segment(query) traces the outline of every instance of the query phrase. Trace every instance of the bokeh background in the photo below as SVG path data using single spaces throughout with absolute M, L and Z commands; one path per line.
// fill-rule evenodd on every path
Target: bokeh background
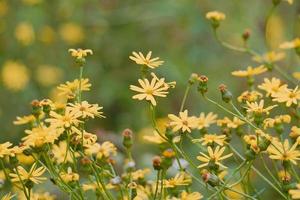
M 205 13 L 212 10 L 218 10 L 226 13 L 226 19 L 220 27 L 220 37 L 226 41 L 238 45 L 242 44 L 241 34 L 247 29 L 251 30 L 250 46 L 262 53 L 267 51 L 264 38 L 264 27 L 265 19 L 272 4 L 272 0 L 197 0 L 189 1 L 167 0 L 12 0 L 0 0 L 0 126 L 1 142 L 12 140 L 16 142 L 25 133 L 21 127 L 15 127 L 12 123 L 16 117 L 30 113 L 30 103 L 32 99 L 57 98 L 55 88 L 60 83 L 77 78 L 78 70 L 68 52 L 68 48 L 88 48 L 94 50 L 94 55 L 89 57 L 84 72 L 84 77 L 88 77 L 92 84 L 92 91 L 83 95 L 90 103 L 98 103 L 104 107 L 106 119 L 97 119 L 90 123 L 88 129 L 92 132 L 99 134 L 101 138 L 109 137 L 113 140 L 119 141 L 121 131 L 125 128 L 132 128 L 136 134 L 137 145 L 146 150 L 152 146 L 142 145 L 141 136 L 150 124 L 147 108 L 143 102 L 138 102 L 131 99 L 132 93 L 129 89 L 129 84 L 135 84 L 140 74 L 139 67 L 128 58 L 132 51 L 140 51 L 145 53 L 152 49 L 154 56 L 158 56 L 165 61 L 164 65 L 158 69 L 157 73 L 170 81 L 177 80 L 177 88 L 170 92 L 169 99 L 159 99 L 159 116 L 178 112 L 180 104 L 188 78 L 192 72 L 208 75 L 209 79 L 209 95 L 216 99 L 220 98 L 217 88 L 220 83 L 225 83 L 236 96 L 242 91 L 246 83 L 230 75 L 231 71 L 252 65 L 256 65 L 248 55 L 224 49 L 214 40 L 209 21 L 205 20 Z M 270 20 L 270 25 L 267 34 L 271 48 L 276 49 L 281 42 L 292 39 L 299 34 L 299 17 L 300 3 L 296 0 L 292 6 L 286 3 L 282 3 Z M 192 90 L 186 105 L 194 115 L 202 111 L 213 111 L 223 117 L 222 112 L 202 100 L 197 94 L 196 90 Z M 280 64 L 288 73 L 297 66 L 298 61 L 291 50 L 287 55 L 288 61 Z M 145 155 L 142 159 L 146 160 L 152 157 Z

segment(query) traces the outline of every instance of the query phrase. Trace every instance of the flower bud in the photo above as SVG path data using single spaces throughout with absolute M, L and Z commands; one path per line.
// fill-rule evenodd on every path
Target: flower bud
M 219 87 L 220 93 L 221 91 L 222 99 L 223 101 L 227 103 L 229 103 L 232 99 L 232 94 L 228 89 L 227 91 L 227 86 L 223 84 L 222 83 Z
M 244 41 L 247 41 L 250 37 L 251 33 L 249 29 L 247 29 L 243 32 L 242 37 Z
M 37 119 L 40 115 L 42 110 L 42 108 L 39 101 L 38 100 L 34 100 L 31 102 L 32 109 L 32 113 Z
M 132 131 L 129 129 L 125 129 L 122 134 L 123 136 L 123 142 L 124 148 L 125 146 L 128 150 L 129 149 L 131 148 L 133 144 L 132 137 Z
M 202 170 L 201 172 L 201 176 L 204 182 L 207 183 L 213 187 L 218 186 L 219 184 L 219 179 L 216 175 L 211 173 L 207 170 Z
M 251 161 L 249 160 L 254 160 L 256 158 L 256 154 L 252 149 L 248 149 L 248 151 L 247 149 L 245 153 L 246 159 L 246 160 Z
M 192 85 L 198 81 L 199 75 L 195 73 L 192 73 L 189 79 L 188 83 L 191 85 Z
M 258 144 L 260 151 L 264 151 L 268 148 L 271 143 L 271 141 L 264 137 L 260 137 L 259 140 L 259 144 Z
M 208 85 L 207 87 L 208 78 L 206 76 L 202 75 L 199 77 L 199 80 L 198 91 L 202 93 L 202 95 L 208 91 Z
M 152 159 L 152 164 L 154 169 L 157 170 L 161 170 L 162 169 L 161 164 L 162 161 L 161 158 L 162 157 L 156 156 Z

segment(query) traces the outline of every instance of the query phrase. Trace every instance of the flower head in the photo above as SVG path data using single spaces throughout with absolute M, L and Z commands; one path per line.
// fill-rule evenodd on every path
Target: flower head
M 241 77 L 252 77 L 252 76 L 261 74 L 267 71 L 267 68 L 263 65 L 259 66 L 254 68 L 250 66 L 247 67 L 247 70 L 241 70 L 232 72 L 233 77 L 234 76 Z
M 202 138 L 198 139 L 191 140 L 194 142 L 202 142 L 202 145 L 213 145 L 214 143 L 219 145 L 221 146 L 225 146 L 223 145 L 227 142 L 225 142 L 227 136 L 225 135 L 221 135 L 209 134 L 205 134 Z
M 77 58 L 75 59 L 80 59 L 84 58 L 90 54 L 91 55 L 93 55 L 93 51 L 90 49 L 83 49 L 85 50 L 78 48 L 80 49 L 71 49 L 67 50 L 71 53 L 71 56 Z
M 210 20 L 221 21 L 221 20 L 225 20 L 226 17 L 224 13 L 217 11 L 211 11 L 207 13 L 206 14 L 206 18 Z
M 285 53 L 281 52 L 278 53 L 274 51 L 270 51 L 272 52 L 269 52 L 261 56 L 255 56 L 254 55 L 253 60 L 260 63 L 273 63 L 281 60 L 285 58 Z
M 260 89 L 265 91 L 267 97 L 271 96 L 277 93 L 286 89 L 287 87 L 287 85 L 285 84 L 283 85 L 280 80 L 274 77 L 271 80 L 267 78 L 264 78 L 264 83 L 261 84 L 257 87 Z
M 149 51 L 145 57 L 141 52 L 132 52 L 133 56 L 129 56 L 130 59 L 136 62 L 136 64 L 140 65 L 144 65 L 152 69 L 156 68 L 163 64 L 165 62 L 160 60 L 159 61 L 159 57 L 151 58 L 152 52 L 153 51 Z
M 217 115 L 211 112 L 206 115 L 204 114 L 206 113 L 200 113 L 200 115 L 197 119 L 196 117 L 197 127 L 197 129 L 202 130 L 200 129 L 207 128 L 210 126 L 210 125 L 215 123 L 216 121 Z
M 220 161 L 221 161 L 230 157 L 233 155 L 232 153 L 222 156 L 225 150 L 225 147 L 220 148 L 220 146 L 217 146 L 214 151 L 209 145 L 207 148 L 208 154 L 209 155 L 207 155 L 202 152 L 199 153 L 202 155 L 198 156 L 197 155 L 197 159 L 205 163 L 200 165 L 199 164 L 198 168 L 201 168 L 209 165 L 209 163 L 212 163 L 224 168 L 228 168 L 227 167 L 223 165 Z
M 27 181 L 29 180 L 36 184 L 38 184 L 47 179 L 46 177 L 41 177 L 42 175 L 46 170 L 46 168 L 42 167 L 37 168 L 37 164 L 35 162 L 28 173 L 22 166 L 18 166 L 17 168 L 19 175 L 17 173 L 14 169 L 15 173 L 10 173 L 9 176 L 11 177 L 11 181 L 14 182 Z
M 289 89 L 287 88 L 283 89 L 276 93 L 272 95 L 274 101 L 282 103 L 286 103 L 286 106 L 289 107 L 293 104 L 298 104 L 298 100 L 300 100 L 300 89 L 299 91 L 298 87 L 297 85 L 295 89 Z
M 103 109 L 103 107 L 99 107 L 98 104 L 90 104 L 86 101 L 82 101 L 81 103 L 71 103 L 68 105 L 72 113 L 77 113 L 81 116 L 78 117 L 85 118 L 94 118 L 95 116 L 98 117 L 105 117 L 101 114 L 103 114 L 103 112 L 99 111 Z
M 280 48 L 285 49 L 292 49 L 299 48 L 300 46 L 300 38 L 295 38 L 294 40 L 287 42 L 282 43 L 280 46 Z
M 75 81 L 70 82 L 68 81 L 64 84 L 60 84 L 57 88 L 59 91 L 59 95 L 65 96 L 69 98 L 74 98 L 76 95 L 79 89 L 79 85 L 81 91 L 89 91 L 91 86 L 90 82 L 89 84 L 89 79 L 81 79 L 81 84 L 80 86 L 80 81 L 77 79 L 73 80 Z
M 182 132 L 190 132 L 192 131 L 190 130 L 196 126 L 196 118 L 192 116 L 193 117 L 189 117 L 188 114 L 188 110 L 186 110 L 182 112 L 179 112 L 179 116 L 177 116 L 173 114 L 169 114 L 168 117 L 170 118 L 171 122 L 170 121 L 170 126 L 173 127 L 173 132 L 175 132 L 181 129 Z
M 271 110 L 278 105 L 267 106 L 269 107 L 264 108 L 264 100 L 261 100 L 259 103 L 255 102 L 246 102 L 247 104 L 247 108 L 246 106 L 247 112 L 257 114 L 262 114 L 264 113 L 268 115 L 270 110 Z

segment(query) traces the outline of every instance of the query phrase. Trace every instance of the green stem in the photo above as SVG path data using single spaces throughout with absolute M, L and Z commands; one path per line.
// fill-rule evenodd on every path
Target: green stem
M 188 95 L 190 90 L 191 86 L 192 85 L 188 84 L 185 90 L 184 96 L 183 97 L 180 108 L 180 112 L 182 112 L 186 101 Z
M 159 180 L 160 178 L 160 172 L 162 171 L 158 170 L 157 169 L 157 173 L 156 184 L 155 191 L 153 200 L 156 200 L 157 195 L 158 191 Z

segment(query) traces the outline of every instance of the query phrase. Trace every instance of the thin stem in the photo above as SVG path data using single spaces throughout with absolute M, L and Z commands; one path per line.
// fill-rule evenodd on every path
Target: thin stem
M 185 90 L 184 96 L 183 97 L 180 108 L 180 112 L 182 112 L 186 101 L 188 95 L 190 90 L 191 86 L 192 85 L 188 84 Z
M 265 169 L 272 178 L 276 184 L 280 187 L 281 187 L 280 183 L 278 181 L 269 169 L 262 155 L 260 155 L 260 157 L 262 161 L 263 165 Z
M 159 180 L 160 178 L 160 172 L 162 171 L 158 170 L 157 169 L 157 173 L 156 184 L 154 196 L 154 200 L 156 199 L 158 191 Z

